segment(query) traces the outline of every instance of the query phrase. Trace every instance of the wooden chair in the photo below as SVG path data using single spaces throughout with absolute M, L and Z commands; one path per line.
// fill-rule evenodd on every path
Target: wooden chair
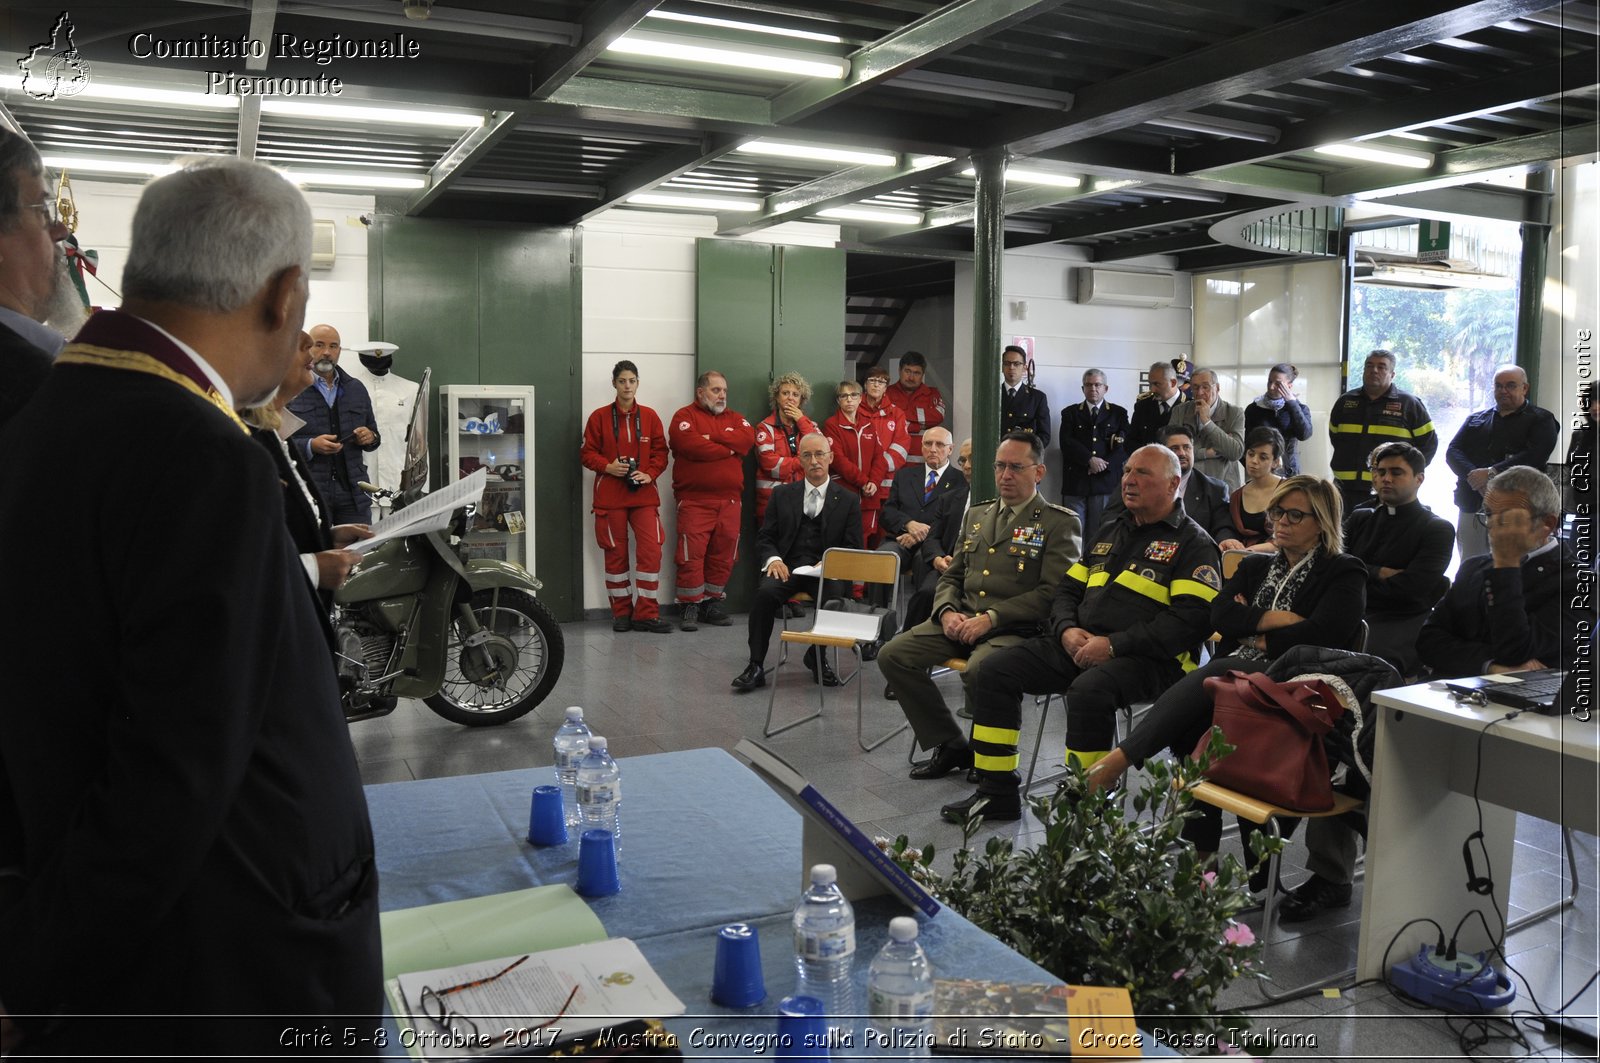
M 863 751 L 871 751 L 909 727 L 906 722 L 871 743 L 865 740 L 861 646 L 878 638 L 881 618 L 877 612 L 861 613 L 826 607 L 821 584 L 831 580 L 889 586 L 889 607 L 892 611 L 899 578 L 899 559 L 896 553 L 833 547 L 825 552 L 819 570 L 819 586 L 815 596 L 818 602 L 810 629 L 803 631 L 783 630 L 780 635 L 781 644 L 798 643 L 823 651 L 849 648 L 856 657 L 856 668 L 840 685 L 856 682 L 858 698 L 857 742 Z M 773 718 L 780 671 L 774 671 L 764 735 L 769 738 L 821 716 L 826 700 L 826 688 L 818 683 L 818 709 L 811 714 L 774 728 Z

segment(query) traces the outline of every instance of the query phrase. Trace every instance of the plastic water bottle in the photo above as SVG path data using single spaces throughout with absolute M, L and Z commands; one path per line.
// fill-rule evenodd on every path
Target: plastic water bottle
M 554 762 L 558 783 L 561 789 L 565 822 L 569 828 L 578 826 L 580 819 L 576 798 L 576 781 L 579 764 L 587 753 L 592 732 L 583 719 L 583 709 L 578 706 L 570 706 L 565 711 L 565 719 L 554 735 Z
M 917 941 L 918 925 L 913 917 L 896 917 L 890 921 L 888 941 L 870 964 L 868 984 L 868 1007 L 875 1033 L 871 1044 L 895 1057 L 930 1055 L 931 1017 L 933 1006 L 933 974 L 925 953 Z
M 620 853 L 620 768 L 607 751 L 607 741 L 603 736 L 591 735 L 588 740 L 588 751 L 577 767 L 575 784 L 576 800 L 580 815 L 583 830 L 604 829 L 612 832 Z
M 856 946 L 854 910 L 838 887 L 836 868 L 829 864 L 817 864 L 810 869 L 810 888 L 805 891 L 794 912 L 793 924 L 797 968 L 803 987 L 822 989 L 849 983 Z

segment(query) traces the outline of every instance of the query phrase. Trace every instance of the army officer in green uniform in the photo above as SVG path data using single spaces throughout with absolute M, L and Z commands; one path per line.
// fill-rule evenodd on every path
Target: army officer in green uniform
M 920 747 L 933 750 L 930 758 L 913 766 L 911 778 L 932 780 L 973 765 L 973 755 L 962 730 L 930 676 L 928 670 L 950 658 L 967 658 L 974 667 L 991 651 L 1018 644 L 1035 635 L 1048 616 L 1057 585 L 1081 554 L 1082 530 L 1077 514 L 1044 500 L 1036 490 L 1045 473 L 1042 444 L 1030 431 L 1007 432 L 997 449 L 994 468 L 999 500 L 973 505 L 966 514 L 949 565 L 937 584 L 931 618 L 899 635 L 879 654 L 879 665 L 914 730 Z

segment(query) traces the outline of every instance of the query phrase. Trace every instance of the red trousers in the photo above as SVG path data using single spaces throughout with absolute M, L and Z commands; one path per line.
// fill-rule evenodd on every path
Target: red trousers
M 741 502 L 738 498 L 721 500 L 691 498 L 678 500 L 677 521 L 678 544 L 677 549 L 676 600 L 681 603 L 698 602 L 705 599 L 721 598 L 736 559 L 741 519 Z
M 658 591 L 664 532 L 657 506 L 635 507 L 594 511 L 596 540 L 604 552 L 605 579 L 608 598 L 613 617 L 649 620 L 659 617 Z M 633 531 L 635 563 L 630 574 L 628 538 L 630 525 Z M 637 588 L 637 597 L 631 590 L 630 583 Z

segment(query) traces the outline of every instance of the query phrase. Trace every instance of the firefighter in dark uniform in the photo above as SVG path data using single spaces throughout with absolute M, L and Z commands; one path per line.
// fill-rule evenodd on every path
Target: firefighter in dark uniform
M 922 748 L 934 751 L 932 757 L 912 767 L 911 778 L 934 779 L 974 764 L 963 731 L 932 680 L 928 669 L 956 656 L 970 661 L 966 694 L 971 701 L 973 668 L 987 655 L 1035 636 L 1048 615 L 1057 584 L 1081 554 L 1081 525 L 1073 513 L 1046 501 L 1036 488 L 1044 473 L 1042 447 L 1031 434 L 1018 432 L 1003 437 L 994 457 L 999 500 L 975 505 L 965 513 L 953 551 L 953 559 L 936 585 L 931 618 L 897 635 L 878 655 L 880 669 L 894 690 Z
M 1438 438 L 1426 405 L 1415 396 L 1397 389 L 1393 384 L 1396 362 L 1393 353 L 1376 349 L 1369 354 L 1363 367 L 1363 386 L 1344 393 L 1333 406 L 1328 425 L 1332 448 L 1330 466 L 1347 514 L 1371 495 L 1372 486 L 1369 456 L 1378 445 L 1396 440 L 1413 444 L 1430 463 L 1438 449 Z
M 1047 447 L 1051 438 L 1051 410 L 1046 394 L 1024 378 L 1029 376 L 1026 352 L 1020 346 L 1006 346 L 1002 353 L 1002 371 L 1000 435 L 1019 430 L 1031 432 L 1039 438 L 1042 447 Z
M 970 672 L 974 716 L 971 741 L 979 788 L 967 800 L 943 806 L 943 817 L 961 824 L 980 800 L 988 800 L 982 814 L 989 820 L 1017 820 L 1021 814 L 1018 744 L 1023 693 L 1065 692 L 1067 708 L 1067 755 L 1086 768 L 1106 755 L 1114 744 L 1116 707 L 1156 696 L 1197 666 L 1199 648 L 1210 628 L 1210 605 L 1221 585 L 1219 552 L 1209 534 L 1185 514 L 1177 497 L 1180 474 L 1176 455 L 1160 444 L 1138 449 L 1127 461 L 1122 479 L 1123 511 L 1085 539 L 1090 546 L 1057 587 L 1047 634 L 992 654 Z

